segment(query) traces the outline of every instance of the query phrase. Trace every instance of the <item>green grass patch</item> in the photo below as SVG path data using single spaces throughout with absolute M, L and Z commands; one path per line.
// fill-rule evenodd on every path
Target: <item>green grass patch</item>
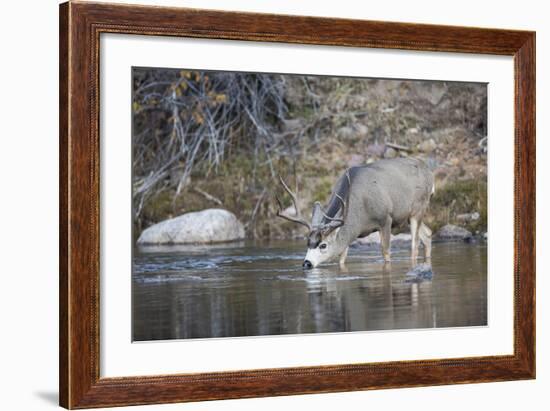
M 461 180 L 449 183 L 437 190 L 431 200 L 428 221 L 431 224 L 432 230 L 436 231 L 446 224 L 453 224 L 462 226 L 474 233 L 478 231 L 482 232 L 487 230 L 487 185 L 486 181 L 478 180 Z M 468 221 L 459 221 L 457 217 L 458 215 L 478 212 L 480 215 L 479 219 Z

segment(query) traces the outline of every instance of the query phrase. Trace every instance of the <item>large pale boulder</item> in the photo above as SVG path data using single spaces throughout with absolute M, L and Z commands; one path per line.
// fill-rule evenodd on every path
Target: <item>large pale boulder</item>
M 142 232 L 137 242 L 139 245 L 154 244 L 182 244 L 223 242 L 244 239 L 245 235 L 244 226 L 233 213 L 223 209 L 207 209 L 202 211 L 187 213 L 172 219 L 166 220 L 149 227 Z

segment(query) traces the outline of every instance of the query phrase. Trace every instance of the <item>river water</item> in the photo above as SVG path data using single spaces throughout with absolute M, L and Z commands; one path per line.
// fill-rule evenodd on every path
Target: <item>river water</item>
M 263 243 L 242 242 L 213 246 L 166 246 L 140 248 L 134 251 L 132 287 L 133 341 L 336 332 L 445 327 L 483 326 L 487 324 L 487 248 L 485 243 L 470 244 L 459 242 L 433 244 L 432 272 L 416 276 L 406 275 L 410 268 L 408 248 L 392 249 L 392 267 L 385 266 L 377 248 L 350 248 L 345 270 L 334 264 L 307 271 L 302 270 L 301 265 L 305 251 L 304 241 Z

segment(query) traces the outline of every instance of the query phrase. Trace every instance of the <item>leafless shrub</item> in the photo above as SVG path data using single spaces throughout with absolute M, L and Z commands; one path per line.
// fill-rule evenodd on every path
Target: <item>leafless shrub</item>
M 229 150 L 242 150 L 253 153 L 256 160 L 262 152 L 274 177 L 273 157 L 278 156 L 285 137 L 278 127 L 287 117 L 287 106 L 284 100 L 285 90 L 285 77 L 280 75 L 219 72 L 213 73 L 201 71 L 158 69 L 135 69 L 133 105 L 134 121 L 133 146 L 134 151 L 133 166 L 134 173 L 133 190 L 135 209 L 135 218 L 139 218 L 145 200 L 154 192 L 163 189 L 175 189 L 175 199 L 188 183 L 193 169 L 199 166 L 207 175 L 219 167 Z

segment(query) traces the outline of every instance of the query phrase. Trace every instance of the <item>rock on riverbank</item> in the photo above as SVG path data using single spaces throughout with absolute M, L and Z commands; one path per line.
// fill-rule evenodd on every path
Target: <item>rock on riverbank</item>
M 451 224 L 447 224 L 440 229 L 437 234 L 437 238 L 444 240 L 466 240 L 472 237 L 472 233 L 464 228 Z
M 149 227 L 143 231 L 137 241 L 138 245 L 157 244 L 175 244 L 210 243 L 231 241 L 245 239 L 245 233 L 244 226 L 233 213 L 223 209 L 207 209 L 200 211 L 187 213 L 172 219 L 166 220 Z
M 365 237 L 357 239 L 352 245 L 369 246 L 378 246 L 381 241 L 380 237 L 379 232 L 374 232 L 369 235 Z M 406 233 L 401 233 L 394 236 L 392 233 L 390 241 L 392 246 L 406 246 L 410 245 L 411 239 L 411 235 Z
M 450 224 L 447 224 L 440 229 L 434 237 L 434 240 L 453 241 L 468 241 L 473 238 L 473 234 L 469 231 L 462 227 Z M 353 246 L 367 246 L 365 247 L 379 246 L 381 241 L 379 232 L 375 232 L 365 237 L 359 238 L 351 244 Z M 394 246 L 401 247 L 410 246 L 411 240 L 411 235 L 408 233 L 401 233 L 397 235 L 391 235 L 391 245 Z M 487 239 L 486 232 L 482 238 Z

